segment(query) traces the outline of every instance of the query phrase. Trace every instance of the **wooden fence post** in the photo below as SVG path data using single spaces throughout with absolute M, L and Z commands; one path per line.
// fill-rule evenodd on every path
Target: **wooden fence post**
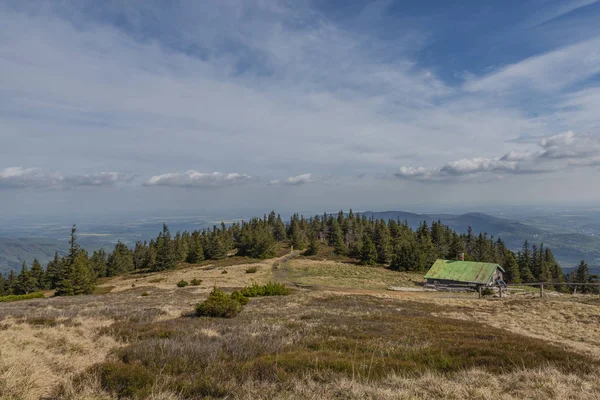
M 502 286 L 499 286 L 499 296 L 501 299 L 503 294 L 502 293 Z
M 544 298 L 543 297 L 543 288 L 544 284 L 542 283 L 540 283 L 540 297 Z
M 479 297 L 481 300 L 482 296 L 482 289 L 480 285 L 478 288 Z

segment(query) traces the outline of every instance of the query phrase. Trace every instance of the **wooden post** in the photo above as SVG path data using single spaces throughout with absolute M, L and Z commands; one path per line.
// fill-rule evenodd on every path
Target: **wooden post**
M 478 288 L 479 297 L 481 300 L 482 296 L 482 289 L 480 285 Z
M 499 286 L 499 297 L 502 298 L 503 294 L 502 290 L 502 286 Z
M 540 297 L 544 298 L 543 297 L 543 285 L 544 287 L 543 283 L 540 283 Z

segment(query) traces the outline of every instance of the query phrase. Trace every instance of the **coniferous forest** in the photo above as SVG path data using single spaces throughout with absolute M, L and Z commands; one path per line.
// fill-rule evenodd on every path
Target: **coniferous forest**
M 173 269 L 181 262 L 198 263 L 208 260 L 218 260 L 233 255 L 262 259 L 274 257 L 279 243 L 285 242 L 306 256 L 316 255 L 321 247 L 331 247 L 336 255 L 348 257 L 363 265 L 383 265 L 393 270 L 425 273 L 437 258 L 456 259 L 460 253 L 465 253 L 465 260 L 498 263 L 505 269 L 505 281 L 510 283 L 549 282 L 598 282 L 598 276 L 588 274 L 586 263 L 582 261 L 577 270 L 566 277 L 550 249 L 541 244 L 530 245 L 526 240 L 520 250 L 515 252 L 507 248 L 501 238 L 490 237 L 485 233 L 475 233 L 469 228 L 466 233 L 458 233 L 438 221 L 428 225 L 425 221 L 414 231 L 406 222 L 394 220 L 378 220 L 353 213 L 351 209 L 348 213 L 324 214 L 308 218 L 295 214 L 285 223 L 275 211 L 263 217 L 229 225 L 223 223 L 210 229 L 172 234 L 166 225 L 154 240 L 136 243 L 132 249 L 120 241 L 109 254 L 103 248 L 90 254 L 78 245 L 76 226 L 72 227 L 69 253 L 61 258 L 57 253 L 44 269 L 36 259 L 30 267 L 24 263 L 19 274 L 12 271 L 6 276 L 0 276 L 0 295 L 26 294 L 38 291 L 56 289 L 56 295 L 92 294 L 97 279 L 119 275 L 138 270 L 159 271 Z M 596 288 L 582 286 L 578 291 L 590 291 Z M 556 290 L 567 290 L 566 286 L 558 286 Z

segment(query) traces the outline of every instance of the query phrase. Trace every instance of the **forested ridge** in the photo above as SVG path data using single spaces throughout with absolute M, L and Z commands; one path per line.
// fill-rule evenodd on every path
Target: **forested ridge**
M 363 265 L 384 265 L 393 270 L 423 273 L 439 258 L 456 259 L 463 252 L 466 260 L 499 263 L 505 270 L 505 280 L 510 283 L 533 282 L 564 282 L 568 279 L 577 282 L 597 282 L 598 276 L 587 273 L 587 265 L 583 261 L 575 272 L 566 277 L 551 250 L 543 245 L 531 245 L 526 241 L 516 253 L 507 248 L 501 238 L 490 237 L 487 233 L 473 233 L 470 227 L 466 233 L 459 233 L 438 221 L 429 224 L 425 221 L 414 230 L 404 221 L 369 218 L 351 211 L 347 213 L 325 214 L 307 218 L 295 213 L 286 224 L 275 211 L 263 217 L 228 225 L 222 223 L 209 229 L 171 233 L 165 224 L 155 240 L 138 242 L 131 248 L 119 241 L 111 253 L 101 249 L 90 254 L 77 244 L 76 227 L 72 228 L 69 253 L 61 258 L 57 253 L 44 269 L 36 259 L 30 267 L 24 263 L 20 272 L 0 277 L 0 295 L 25 294 L 41 290 L 56 289 L 56 295 L 74 295 L 91 293 L 98 278 L 115 276 L 138 270 L 161 271 L 175 268 L 180 262 L 199 263 L 203 261 L 223 259 L 233 254 L 261 259 L 275 257 L 278 243 L 285 242 L 306 256 L 316 255 L 321 246 L 330 246 L 336 255 L 348 257 Z M 563 285 L 557 290 L 567 290 Z

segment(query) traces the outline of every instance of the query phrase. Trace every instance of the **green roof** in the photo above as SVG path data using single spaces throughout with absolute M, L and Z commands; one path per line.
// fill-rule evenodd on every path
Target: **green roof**
M 425 279 L 449 280 L 463 282 L 483 284 L 488 283 L 497 268 L 504 272 L 501 266 L 497 264 L 491 263 L 474 262 L 438 259 L 429 270 L 425 276 Z

